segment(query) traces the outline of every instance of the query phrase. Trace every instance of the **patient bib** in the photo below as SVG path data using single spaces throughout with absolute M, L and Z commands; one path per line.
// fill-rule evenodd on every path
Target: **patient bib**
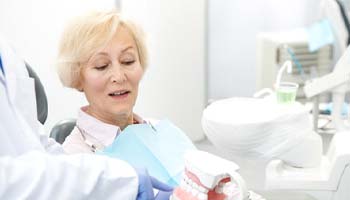
M 192 150 L 196 148 L 186 134 L 168 120 L 162 120 L 154 126 L 147 124 L 136 124 L 130 125 L 123 130 L 112 144 L 99 153 L 123 160 L 135 167 L 145 167 L 151 176 L 155 177 L 159 180 L 174 186 L 179 184 L 184 167 L 184 155 L 187 150 Z

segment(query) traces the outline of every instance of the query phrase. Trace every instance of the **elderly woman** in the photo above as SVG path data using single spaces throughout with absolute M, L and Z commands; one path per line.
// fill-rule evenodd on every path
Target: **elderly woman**
M 133 112 L 133 110 L 138 94 L 139 83 L 147 67 L 147 54 L 144 39 L 141 30 L 134 24 L 121 18 L 118 13 L 114 11 L 109 12 L 97 12 L 78 18 L 69 25 L 64 33 L 59 47 L 58 70 L 59 76 L 63 84 L 68 87 L 74 88 L 84 93 L 89 103 L 87 106 L 80 108 L 76 126 L 72 132 L 66 139 L 63 146 L 67 153 L 91 153 L 109 146 L 123 129 L 131 124 L 148 123 Z

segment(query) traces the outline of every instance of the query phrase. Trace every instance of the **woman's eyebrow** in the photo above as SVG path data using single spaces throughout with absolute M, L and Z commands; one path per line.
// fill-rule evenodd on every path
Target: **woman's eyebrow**
M 95 57 L 98 56 L 108 56 L 108 53 L 106 52 L 100 52 L 96 54 Z
M 133 49 L 133 46 L 128 46 L 121 51 L 123 53 L 129 50 L 129 49 Z
M 108 56 L 110 55 L 106 52 L 102 51 L 103 52 L 99 52 L 94 56 L 95 58 L 99 56 Z M 133 46 L 128 46 L 124 48 L 121 52 L 123 53 L 131 49 L 135 49 L 134 48 Z

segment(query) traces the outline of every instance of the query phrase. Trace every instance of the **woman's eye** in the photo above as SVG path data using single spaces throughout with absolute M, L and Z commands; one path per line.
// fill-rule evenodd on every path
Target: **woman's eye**
M 105 69 L 106 67 L 107 69 L 108 64 L 104 65 L 99 65 L 94 68 L 98 70 L 100 71 Z
M 130 65 L 134 63 L 136 61 L 134 60 L 126 60 L 128 61 L 123 61 L 122 64 L 125 65 Z

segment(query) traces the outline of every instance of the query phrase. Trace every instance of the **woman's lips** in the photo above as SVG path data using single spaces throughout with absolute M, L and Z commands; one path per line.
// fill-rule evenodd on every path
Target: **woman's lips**
M 119 92 L 114 92 L 109 94 L 109 96 L 113 98 L 114 99 L 122 99 L 127 98 L 130 93 L 130 91 L 123 91 Z

